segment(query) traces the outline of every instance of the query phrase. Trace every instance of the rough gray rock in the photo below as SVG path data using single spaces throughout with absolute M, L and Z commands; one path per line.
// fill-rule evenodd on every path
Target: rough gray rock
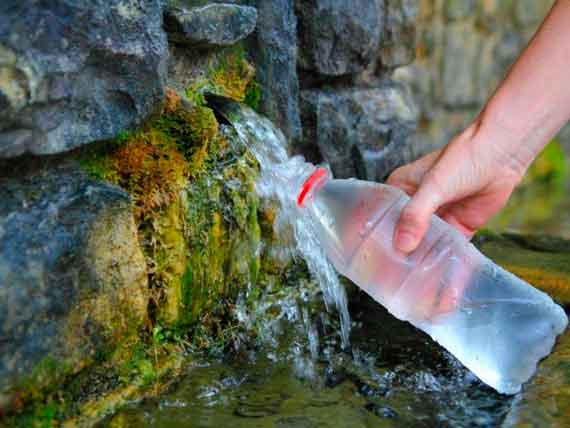
M 383 27 L 384 12 L 383 7 L 383 2 L 376 0 L 357 0 L 353 1 L 337 0 L 318 0 L 310 1 L 296 0 L 296 10 L 299 17 L 299 64 L 301 68 L 319 73 L 325 76 L 338 76 L 360 72 L 376 59 Z
M 476 11 L 475 0 L 446 0 L 445 5 L 445 15 L 447 19 L 451 20 L 462 19 L 473 15 Z
M 218 46 L 229 46 L 248 36 L 255 28 L 257 17 L 257 10 L 253 7 L 230 4 L 212 4 L 188 9 L 177 7 L 172 7 L 165 12 L 165 26 L 169 39 L 177 43 L 193 46 L 207 47 Z
M 27 152 L 38 154 L 51 154 L 65 151 L 89 142 L 113 137 L 123 130 L 139 123 L 156 108 L 163 95 L 166 72 L 167 46 L 166 35 L 162 28 L 162 16 L 163 0 L 91 0 L 38 2 L 33 0 L 3 0 L 0 4 L 0 144 L 0 157 L 11 157 Z M 13 138 L 2 135 L 14 132 L 31 134 L 30 138 Z
M 415 27 L 417 11 L 417 0 L 385 0 L 385 23 L 380 45 L 380 55 L 379 62 L 382 67 L 391 69 L 409 64 L 415 59 L 416 39 L 416 34 Z
M 515 20 L 516 24 L 520 27 L 536 26 L 540 23 L 552 5 L 553 0 L 543 0 L 539 1 L 533 0 L 518 0 L 513 3 Z
M 289 140 L 298 140 L 301 136 L 301 125 L 299 113 L 299 82 L 297 76 L 297 19 L 294 12 L 293 0 L 248 0 L 257 7 L 258 15 L 257 29 L 250 38 L 248 48 L 256 67 L 256 79 L 261 86 L 262 94 L 259 110 L 273 121 L 283 132 Z
M 400 86 L 392 82 L 384 82 L 373 88 L 352 88 L 335 91 L 331 90 L 306 90 L 301 93 L 302 116 L 304 133 L 303 140 L 316 143 L 325 161 L 329 162 L 336 177 L 357 177 L 369 180 L 382 180 L 395 168 L 412 160 L 415 155 L 413 142 L 411 138 L 415 128 L 417 113 L 415 106 L 408 93 Z
M 128 196 L 118 188 L 89 180 L 83 173 L 70 166 L 60 166 L 40 169 L 23 177 L 18 173 L 13 177 L 0 179 L 0 410 L 10 401 L 10 395 L 18 393 L 18 386 L 39 366 L 52 366 L 52 376 L 62 376 L 77 371 L 111 346 L 140 327 L 146 314 L 147 298 L 146 264 L 138 243 L 137 233 Z M 33 381 L 53 386 L 56 379 L 44 377 Z
M 481 42 L 482 44 L 481 36 L 477 33 L 472 32 L 468 24 L 459 22 L 448 25 L 446 31 L 442 70 L 442 77 L 443 101 L 447 107 L 472 107 L 477 105 L 480 99 L 480 94 L 478 93 L 477 80 L 478 69 L 480 65 Z

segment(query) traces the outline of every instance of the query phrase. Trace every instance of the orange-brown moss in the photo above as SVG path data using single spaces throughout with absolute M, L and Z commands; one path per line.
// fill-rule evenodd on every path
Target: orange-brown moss
M 246 60 L 244 49 L 238 46 L 222 50 L 209 61 L 209 67 L 205 72 L 205 76 L 192 82 L 190 86 L 186 88 L 185 96 L 193 104 L 199 106 L 205 106 L 204 93 L 209 92 L 243 102 L 255 108 L 259 102 L 261 92 L 259 86 L 254 82 L 255 68 Z
M 246 61 L 242 52 L 233 52 L 226 56 L 221 63 L 220 67 L 213 71 L 211 78 L 212 83 L 223 95 L 238 101 L 244 101 L 246 95 L 246 91 L 255 74 L 255 69 Z
M 173 142 L 163 133 L 152 130 L 135 134 L 123 145 L 111 155 L 116 176 L 115 180 L 118 185 L 129 191 L 133 200 L 136 218 L 144 218 L 149 216 L 151 212 L 166 206 L 175 201 L 186 184 L 189 173 L 188 165 L 184 157 L 176 148 Z
M 166 88 L 165 93 L 165 99 L 163 105 L 163 114 L 169 114 L 173 113 L 178 110 L 181 106 L 181 97 L 177 94 L 175 90 L 171 88 Z

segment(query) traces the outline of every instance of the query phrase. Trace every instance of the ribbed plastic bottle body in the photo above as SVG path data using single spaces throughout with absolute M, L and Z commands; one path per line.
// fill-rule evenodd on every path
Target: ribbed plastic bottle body
M 426 332 L 454 355 L 483 381 L 503 393 L 516 393 L 522 384 L 532 376 L 539 360 L 550 353 L 557 336 L 566 328 L 568 320 L 564 311 L 545 294 L 497 266 L 482 254 L 451 226 L 434 216 L 427 234 L 418 248 L 409 255 L 397 252 L 392 245 L 396 222 L 409 198 L 403 192 L 390 186 L 351 179 L 326 181 L 307 203 L 321 244 L 338 271 L 349 278 L 397 317 L 408 321 Z

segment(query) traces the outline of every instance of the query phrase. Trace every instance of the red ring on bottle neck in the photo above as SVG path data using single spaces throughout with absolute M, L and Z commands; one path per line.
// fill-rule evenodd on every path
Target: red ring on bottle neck
M 297 199 L 297 205 L 303 208 L 305 200 L 309 193 L 314 187 L 320 183 L 322 184 L 322 179 L 326 177 L 328 172 L 325 168 L 318 168 L 314 173 L 310 175 L 303 185 Z

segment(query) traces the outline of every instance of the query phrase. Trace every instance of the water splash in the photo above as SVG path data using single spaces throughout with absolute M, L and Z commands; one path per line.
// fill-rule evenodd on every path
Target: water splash
M 292 256 L 301 256 L 306 262 L 310 271 L 321 287 L 327 309 L 335 306 L 340 316 L 342 347 L 349 347 L 350 320 L 345 289 L 340 283 L 337 274 L 319 245 L 310 217 L 296 206 L 296 200 L 300 187 L 306 179 L 317 168 L 300 156 L 289 157 L 286 149 L 287 142 L 283 134 L 267 119 L 259 115 L 250 108 L 225 100 L 221 102 L 213 100 L 216 108 L 231 122 L 239 137 L 260 163 L 261 175 L 256 184 L 256 190 L 261 197 L 278 200 L 280 208 L 276 221 L 276 230 L 285 233 L 286 228 L 292 228 L 295 245 L 288 249 Z

